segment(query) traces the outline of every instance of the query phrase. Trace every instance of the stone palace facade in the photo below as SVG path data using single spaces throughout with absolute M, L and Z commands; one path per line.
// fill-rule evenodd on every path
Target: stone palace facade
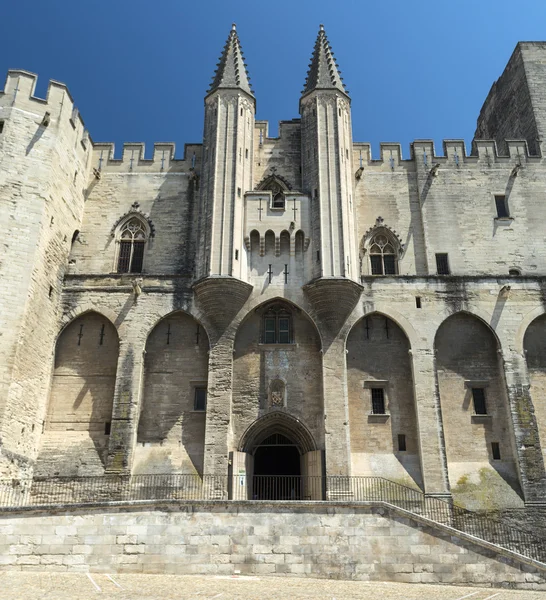
M 93 143 L 65 85 L 51 80 L 45 100 L 34 96 L 35 74 L 11 70 L 0 98 L 0 219 L 4 233 L 0 256 L 0 476 L 6 478 L 124 474 L 308 475 L 379 476 L 476 508 L 523 507 L 546 499 L 546 145 L 546 42 L 518 44 L 506 68 L 484 102 L 470 154 L 461 140 L 445 140 L 442 155 L 428 139 L 413 142 L 410 157 L 403 159 L 399 143 L 381 143 L 380 158 L 372 158 L 370 144 L 353 141 L 350 98 L 321 25 L 299 105 L 301 118 L 280 122 L 279 138 L 268 137 L 268 122 L 255 120 L 255 100 L 235 27 L 231 30 L 205 101 L 203 144 L 185 145 L 184 159 L 175 159 L 174 143 L 155 143 L 152 158 L 145 156 L 143 143 L 125 143 L 121 157 L 115 157 L 113 143 Z M 246 490 L 235 489 L 231 496 L 245 497 Z

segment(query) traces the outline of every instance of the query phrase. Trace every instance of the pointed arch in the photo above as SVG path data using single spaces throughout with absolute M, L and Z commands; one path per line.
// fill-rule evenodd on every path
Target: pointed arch
M 422 486 L 423 481 L 419 457 L 419 440 L 414 395 L 410 340 L 405 330 L 390 317 L 380 312 L 370 312 L 354 324 L 346 340 L 346 358 L 351 448 L 353 459 L 353 475 L 379 476 L 405 481 L 410 485 Z M 381 460 L 376 459 L 381 454 Z
M 119 340 L 118 333 L 114 325 L 107 317 L 93 310 L 87 310 L 64 326 L 57 339 L 46 429 L 95 432 L 99 435 L 105 435 L 105 426 L 111 419 L 119 349 Z
M 274 193 L 279 191 L 283 192 L 287 192 L 291 190 L 291 186 L 287 180 L 283 177 L 279 175 L 275 174 L 265 175 L 256 187 L 256 191 L 270 191 Z
M 144 372 L 140 415 L 137 431 L 137 447 L 135 451 L 134 473 L 148 472 L 151 467 L 155 472 L 190 473 L 203 473 L 206 400 L 208 377 L 208 366 L 209 338 L 205 329 L 194 316 L 182 310 L 176 310 L 164 316 L 154 324 L 146 340 L 144 359 Z
M 510 505 L 514 501 L 520 502 L 520 498 L 514 494 L 514 490 L 519 490 L 518 478 L 515 466 L 513 433 L 510 423 L 511 417 L 498 336 L 486 320 L 468 311 L 457 311 L 445 319 L 437 329 L 434 340 L 436 375 L 443 425 L 449 478 L 453 495 L 457 501 L 476 506 L 484 502 L 484 498 L 461 483 L 461 479 L 476 482 L 486 477 L 490 480 L 487 485 L 494 485 L 495 489 L 485 501 L 494 506 Z
M 546 353 L 546 313 L 542 312 L 542 314 L 537 315 L 527 326 L 523 340 L 523 346 L 530 384 L 529 388 L 537 423 L 539 438 L 541 445 L 543 454 L 546 458 Z
M 149 238 L 155 237 L 155 226 L 149 215 L 141 210 L 139 202 L 134 202 L 129 210 L 117 219 L 111 230 L 111 237 L 115 237 L 120 226 L 133 217 L 137 217 L 147 225 Z
M 314 438 L 307 426 L 299 419 L 282 411 L 275 411 L 265 415 L 257 420 L 247 428 L 241 437 L 238 447 L 239 451 L 244 452 L 253 453 L 262 441 L 273 434 L 277 434 L 284 435 L 295 443 L 301 455 L 318 449 Z

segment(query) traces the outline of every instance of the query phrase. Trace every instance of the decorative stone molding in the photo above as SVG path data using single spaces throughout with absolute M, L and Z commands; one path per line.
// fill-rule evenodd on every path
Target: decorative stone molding
M 402 255 L 404 250 L 404 244 L 401 238 L 395 230 L 385 223 L 383 218 L 380 216 L 376 218 L 376 223 L 365 232 L 361 242 L 361 255 L 365 254 L 367 250 L 366 246 L 376 232 L 377 233 L 382 230 L 388 231 L 387 235 L 389 235 L 395 239 L 399 254 Z
M 111 237 L 115 237 L 117 229 L 122 222 L 129 218 L 133 216 L 137 216 L 141 218 L 148 224 L 149 230 L 149 237 L 152 238 L 155 236 L 155 227 L 153 222 L 148 214 L 143 212 L 140 208 L 140 204 L 138 202 L 134 202 L 131 206 L 130 210 L 120 217 L 114 224 L 112 228 L 110 233 Z

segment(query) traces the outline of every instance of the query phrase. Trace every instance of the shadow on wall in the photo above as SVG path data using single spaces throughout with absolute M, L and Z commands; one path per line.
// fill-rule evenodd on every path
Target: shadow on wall
M 196 394 L 207 386 L 209 341 L 205 331 L 194 318 L 185 313 L 178 311 L 167 316 L 158 323 L 147 338 L 146 347 L 143 392 L 141 402 L 141 411 L 138 425 L 136 467 L 139 472 L 202 473 L 205 431 L 205 410 L 195 405 Z
M 446 447 L 449 477 L 455 500 L 473 508 L 491 508 L 493 503 L 500 503 L 506 506 L 518 506 L 521 502 L 521 494 L 516 469 L 507 395 L 502 362 L 496 337 L 488 325 L 479 318 L 464 312 L 459 312 L 449 317 L 439 328 L 435 340 L 437 375 Z
M 419 445 L 415 409 L 409 339 L 401 328 L 386 316 L 375 313 L 365 317 L 354 326 L 347 339 L 347 371 L 351 444 L 353 475 L 384 477 L 408 485 L 423 487 L 419 455 Z
M 47 417 L 40 455 L 38 459 L 38 474 L 45 469 L 47 475 L 80 475 L 93 473 L 99 466 L 104 468 L 111 422 L 119 347 L 117 331 L 107 318 L 95 312 L 88 312 L 71 322 L 61 333 L 56 344 L 54 369 Z

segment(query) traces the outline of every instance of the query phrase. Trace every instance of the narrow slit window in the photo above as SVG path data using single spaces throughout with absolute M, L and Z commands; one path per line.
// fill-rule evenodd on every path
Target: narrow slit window
M 110 435 L 111 431 L 111 422 L 105 422 L 104 427 L 104 434 L 106 435 Z
M 474 406 L 474 413 L 477 415 L 486 415 L 487 411 L 485 395 L 485 388 L 472 388 L 472 394 Z
M 383 388 L 371 388 L 372 410 L 372 414 L 383 415 L 385 414 L 385 397 Z
M 497 218 L 508 218 L 510 217 L 507 203 L 505 195 L 495 195 L 495 202 L 497 214 Z
M 437 275 L 449 275 L 450 271 L 448 259 L 448 253 L 437 253 L 436 255 Z
M 4 121 L 2 120 L 0 120 L 0 134 L 4 133 L 3 132 L 4 126 Z
M 194 394 L 194 411 L 206 411 L 207 395 L 207 391 L 205 387 L 196 387 Z
M 492 454 L 492 458 L 495 460 L 501 460 L 500 447 L 500 446 L 498 442 L 492 442 L 491 445 Z
M 405 434 L 398 434 L 398 449 L 401 453 L 406 451 L 406 438 Z
M 416 296 L 418 297 L 415 298 L 416 307 L 417 309 L 421 309 L 422 307 L 422 302 L 421 297 Z

